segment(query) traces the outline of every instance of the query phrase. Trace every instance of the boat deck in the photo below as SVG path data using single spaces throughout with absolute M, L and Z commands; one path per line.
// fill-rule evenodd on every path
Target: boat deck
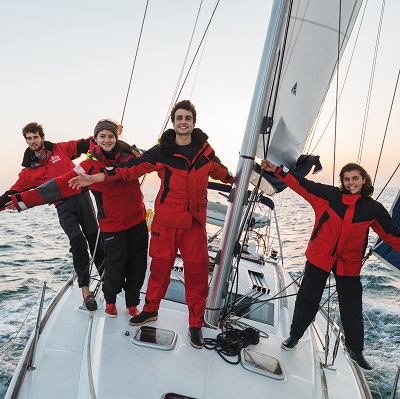
M 245 320 L 249 324 L 261 328 L 269 334 L 269 338 L 261 338 L 259 344 L 249 346 L 254 350 L 274 357 L 279 360 L 284 373 L 284 380 L 278 380 L 246 370 L 241 364 L 232 365 L 226 362 L 213 350 L 192 348 L 188 335 L 188 321 L 186 305 L 163 300 L 158 320 L 145 325 L 176 332 L 177 338 L 175 347 L 170 350 L 161 350 L 155 347 L 143 347 L 133 343 L 132 339 L 138 328 L 128 325 L 129 317 L 122 294 L 117 300 L 118 317 L 110 318 L 105 315 L 102 294 L 98 300 L 99 309 L 91 314 L 78 308 L 82 300 L 80 289 L 76 286 L 72 286 L 56 308 L 39 340 L 35 362 L 39 367 L 35 370 L 29 371 L 19 398 L 39 399 L 56 397 L 60 399 L 85 398 L 163 398 L 168 394 L 180 394 L 170 398 L 206 398 L 210 399 L 254 397 L 261 398 L 293 398 L 296 391 L 296 398 L 321 398 L 321 392 L 328 389 L 330 398 L 361 398 L 355 388 L 353 373 L 340 347 L 337 361 L 338 371 L 321 370 L 318 355 L 323 358 L 323 353 L 315 353 L 312 336 L 308 331 L 295 350 L 289 352 L 282 350 L 280 346 L 284 335 L 274 327 L 251 320 Z M 220 331 L 203 327 L 204 338 L 215 338 Z M 266 273 L 272 279 L 273 266 L 267 265 Z M 285 311 L 276 306 L 275 317 Z M 275 294 L 278 289 L 272 281 L 271 287 Z M 323 388 L 325 379 L 327 387 Z M 91 340 L 87 338 L 91 332 Z M 256 267 L 251 263 L 250 268 Z

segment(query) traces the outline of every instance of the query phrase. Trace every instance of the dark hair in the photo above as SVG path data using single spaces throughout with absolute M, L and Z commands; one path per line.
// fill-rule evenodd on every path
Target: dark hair
M 173 124 L 175 120 L 175 114 L 178 109 L 183 109 L 192 113 L 193 119 L 193 123 L 196 124 L 196 115 L 197 115 L 195 107 L 189 100 L 184 100 L 177 103 L 176 103 L 171 112 L 171 120 Z
M 26 134 L 29 133 L 38 133 L 43 139 L 44 135 L 44 131 L 42 125 L 36 122 L 32 122 L 28 124 L 22 129 L 22 133 L 25 139 L 26 139 Z
M 340 181 L 343 185 L 344 173 L 346 172 L 350 172 L 355 170 L 359 172 L 363 179 L 365 179 L 365 182 L 362 187 L 362 191 L 368 191 L 373 190 L 373 187 L 370 175 L 367 172 L 363 167 L 355 163 L 348 163 L 342 167 L 339 177 L 340 177 Z

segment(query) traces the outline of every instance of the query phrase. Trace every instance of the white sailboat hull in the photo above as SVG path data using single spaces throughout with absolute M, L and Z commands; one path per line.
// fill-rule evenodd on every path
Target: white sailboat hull
M 336 371 L 320 367 L 325 353 L 314 331 L 319 331 L 323 340 L 325 321 L 322 315 L 318 315 L 315 326 L 308 330 L 295 349 L 289 352 L 281 349 L 281 342 L 288 334 L 293 307 L 293 297 L 289 298 L 287 310 L 283 300 L 274 300 L 272 325 L 246 319 L 240 320 L 268 334 L 268 338 L 260 338 L 259 344 L 248 347 L 258 352 L 272 356 L 278 360 L 284 373 L 284 378 L 279 380 L 247 370 L 240 364 L 228 364 L 213 350 L 192 348 L 188 335 L 188 317 L 186 304 L 162 300 L 158 320 L 145 325 L 176 332 L 176 346 L 170 350 L 161 350 L 154 346 L 138 346 L 132 340 L 138 328 L 128 325 L 129 318 L 122 295 L 117 298 L 118 318 L 108 318 L 104 312 L 104 299 L 98 298 L 99 310 L 91 314 L 78 309 L 82 295 L 76 284 L 67 289 L 54 309 L 39 338 L 34 362 L 36 369 L 27 372 L 17 395 L 12 393 L 17 389 L 18 374 L 23 370 L 17 369 L 5 398 L 41 399 L 54 398 L 162 398 L 169 394 L 179 394 L 186 398 L 210 399 L 255 397 L 262 398 L 328 398 L 352 399 L 369 397 L 368 387 L 365 394 L 359 387 L 363 380 L 363 375 L 357 376 L 357 368 L 348 358 L 341 343 L 335 363 Z M 242 259 L 239 287 L 241 293 L 252 291 L 270 298 L 281 290 L 277 274 L 278 267 L 274 261 L 261 264 Z M 260 293 L 252 287 L 249 271 L 262 273 L 270 291 L 269 295 Z M 222 331 L 203 327 L 204 338 L 215 338 Z M 173 271 L 172 278 L 179 277 L 180 272 Z M 331 354 L 335 339 L 331 337 Z M 324 390 L 328 391 L 328 396 L 324 396 Z M 295 293 L 293 289 L 286 293 Z M 289 278 L 285 272 L 287 283 Z

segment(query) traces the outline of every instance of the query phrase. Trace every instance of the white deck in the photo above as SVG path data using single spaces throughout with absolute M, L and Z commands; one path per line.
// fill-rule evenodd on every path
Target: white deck
M 178 337 L 175 349 L 168 351 L 135 345 L 130 341 L 138 328 L 128 325 L 129 318 L 122 295 L 117 300 L 118 318 L 110 318 L 105 315 L 102 294 L 98 300 L 99 310 L 93 313 L 93 322 L 90 341 L 91 361 L 87 360 L 87 338 L 92 319 L 89 313 L 78 309 L 81 302 L 81 291 L 75 285 L 66 293 L 50 319 L 39 341 L 35 363 L 38 367 L 33 371 L 28 371 L 19 397 L 32 399 L 61 398 L 67 399 L 96 397 L 105 399 L 114 398 L 161 398 L 169 392 L 197 399 L 247 398 L 323 398 L 321 371 L 318 355 L 323 359 L 325 354 L 314 351 L 313 337 L 308 331 L 293 351 L 288 352 L 281 349 L 280 345 L 288 327 L 291 317 L 291 313 L 280 308 L 279 301 L 275 302 L 275 327 L 249 320 L 245 321 L 270 334 L 268 338 L 261 338 L 258 345 L 251 346 L 253 350 L 277 357 L 285 374 L 285 379 L 281 381 L 248 371 L 241 365 L 232 365 L 224 362 L 214 350 L 192 348 L 187 334 L 188 320 L 185 305 L 163 300 L 158 320 L 147 325 L 175 331 Z M 325 370 L 329 398 L 352 399 L 362 398 L 352 368 L 341 347 L 336 361 L 337 371 Z M 272 294 L 278 292 L 273 265 L 267 264 L 263 269 Z M 240 284 L 243 288 L 247 283 L 246 267 L 262 270 L 260 266 L 252 262 L 245 262 L 242 270 Z M 203 332 L 205 337 L 215 338 L 220 331 L 204 327 Z M 92 369 L 93 386 L 88 377 L 88 363 Z M 279 318 L 287 318 L 285 322 L 278 322 Z

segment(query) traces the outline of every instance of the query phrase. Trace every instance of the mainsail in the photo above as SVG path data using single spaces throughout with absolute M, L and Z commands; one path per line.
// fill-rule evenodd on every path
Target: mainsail
M 362 1 L 318 0 L 303 1 L 295 0 L 292 7 L 284 54 L 281 77 L 274 82 L 275 86 L 279 84 L 276 100 L 275 109 L 272 116 L 273 101 L 265 113 L 273 118 L 273 123 L 267 157 L 275 164 L 282 164 L 293 169 L 304 148 L 307 138 L 322 104 L 336 69 L 338 60 L 344 51 L 359 11 Z M 261 135 L 257 147 L 257 157 L 265 158 L 265 143 Z M 340 50 L 338 58 L 339 38 L 340 40 Z
M 235 245 L 240 233 L 241 218 L 247 198 L 247 191 L 253 170 L 255 155 L 265 159 L 264 143 L 267 136 L 259 134 L 264 130 L 266 117 L 274 120 L 269 143 L 268 157 L 272 162 L 290 167 L 294 166 L 304 148 L 306 140 L 324 99 L 337 66 L 338 57 L 344 50 L 361 6 L 362 0 L 319 0 L 299 1 L 277 0 L 273 3 L 271 17 L 243 141 L 236 173 L 235 189 L 233 193 L 232 204 L 228 211 L 221 241 L 221 250 L 219 260 L 214 270 L 214 277 L 209 291 L 208 308 L 213 309 L 219 308 L 224 296 L 225 283 L 229 273 Z M 216 325 L 218 320 L 218 311 L 209 311 L 207 317 L 211 324 Z M 283 63 L 278 62 L 283 58 Z
M 384 264 L 397 271 L 400 271 L 400 254 L 389 245 L 384 242 L 378 237 L 374 245 L 373 250 L 373 254 L 383 262 Z M 400 189 L 390 211 L 391 216 L 394 223 L 397 228 L 400 229 Z

